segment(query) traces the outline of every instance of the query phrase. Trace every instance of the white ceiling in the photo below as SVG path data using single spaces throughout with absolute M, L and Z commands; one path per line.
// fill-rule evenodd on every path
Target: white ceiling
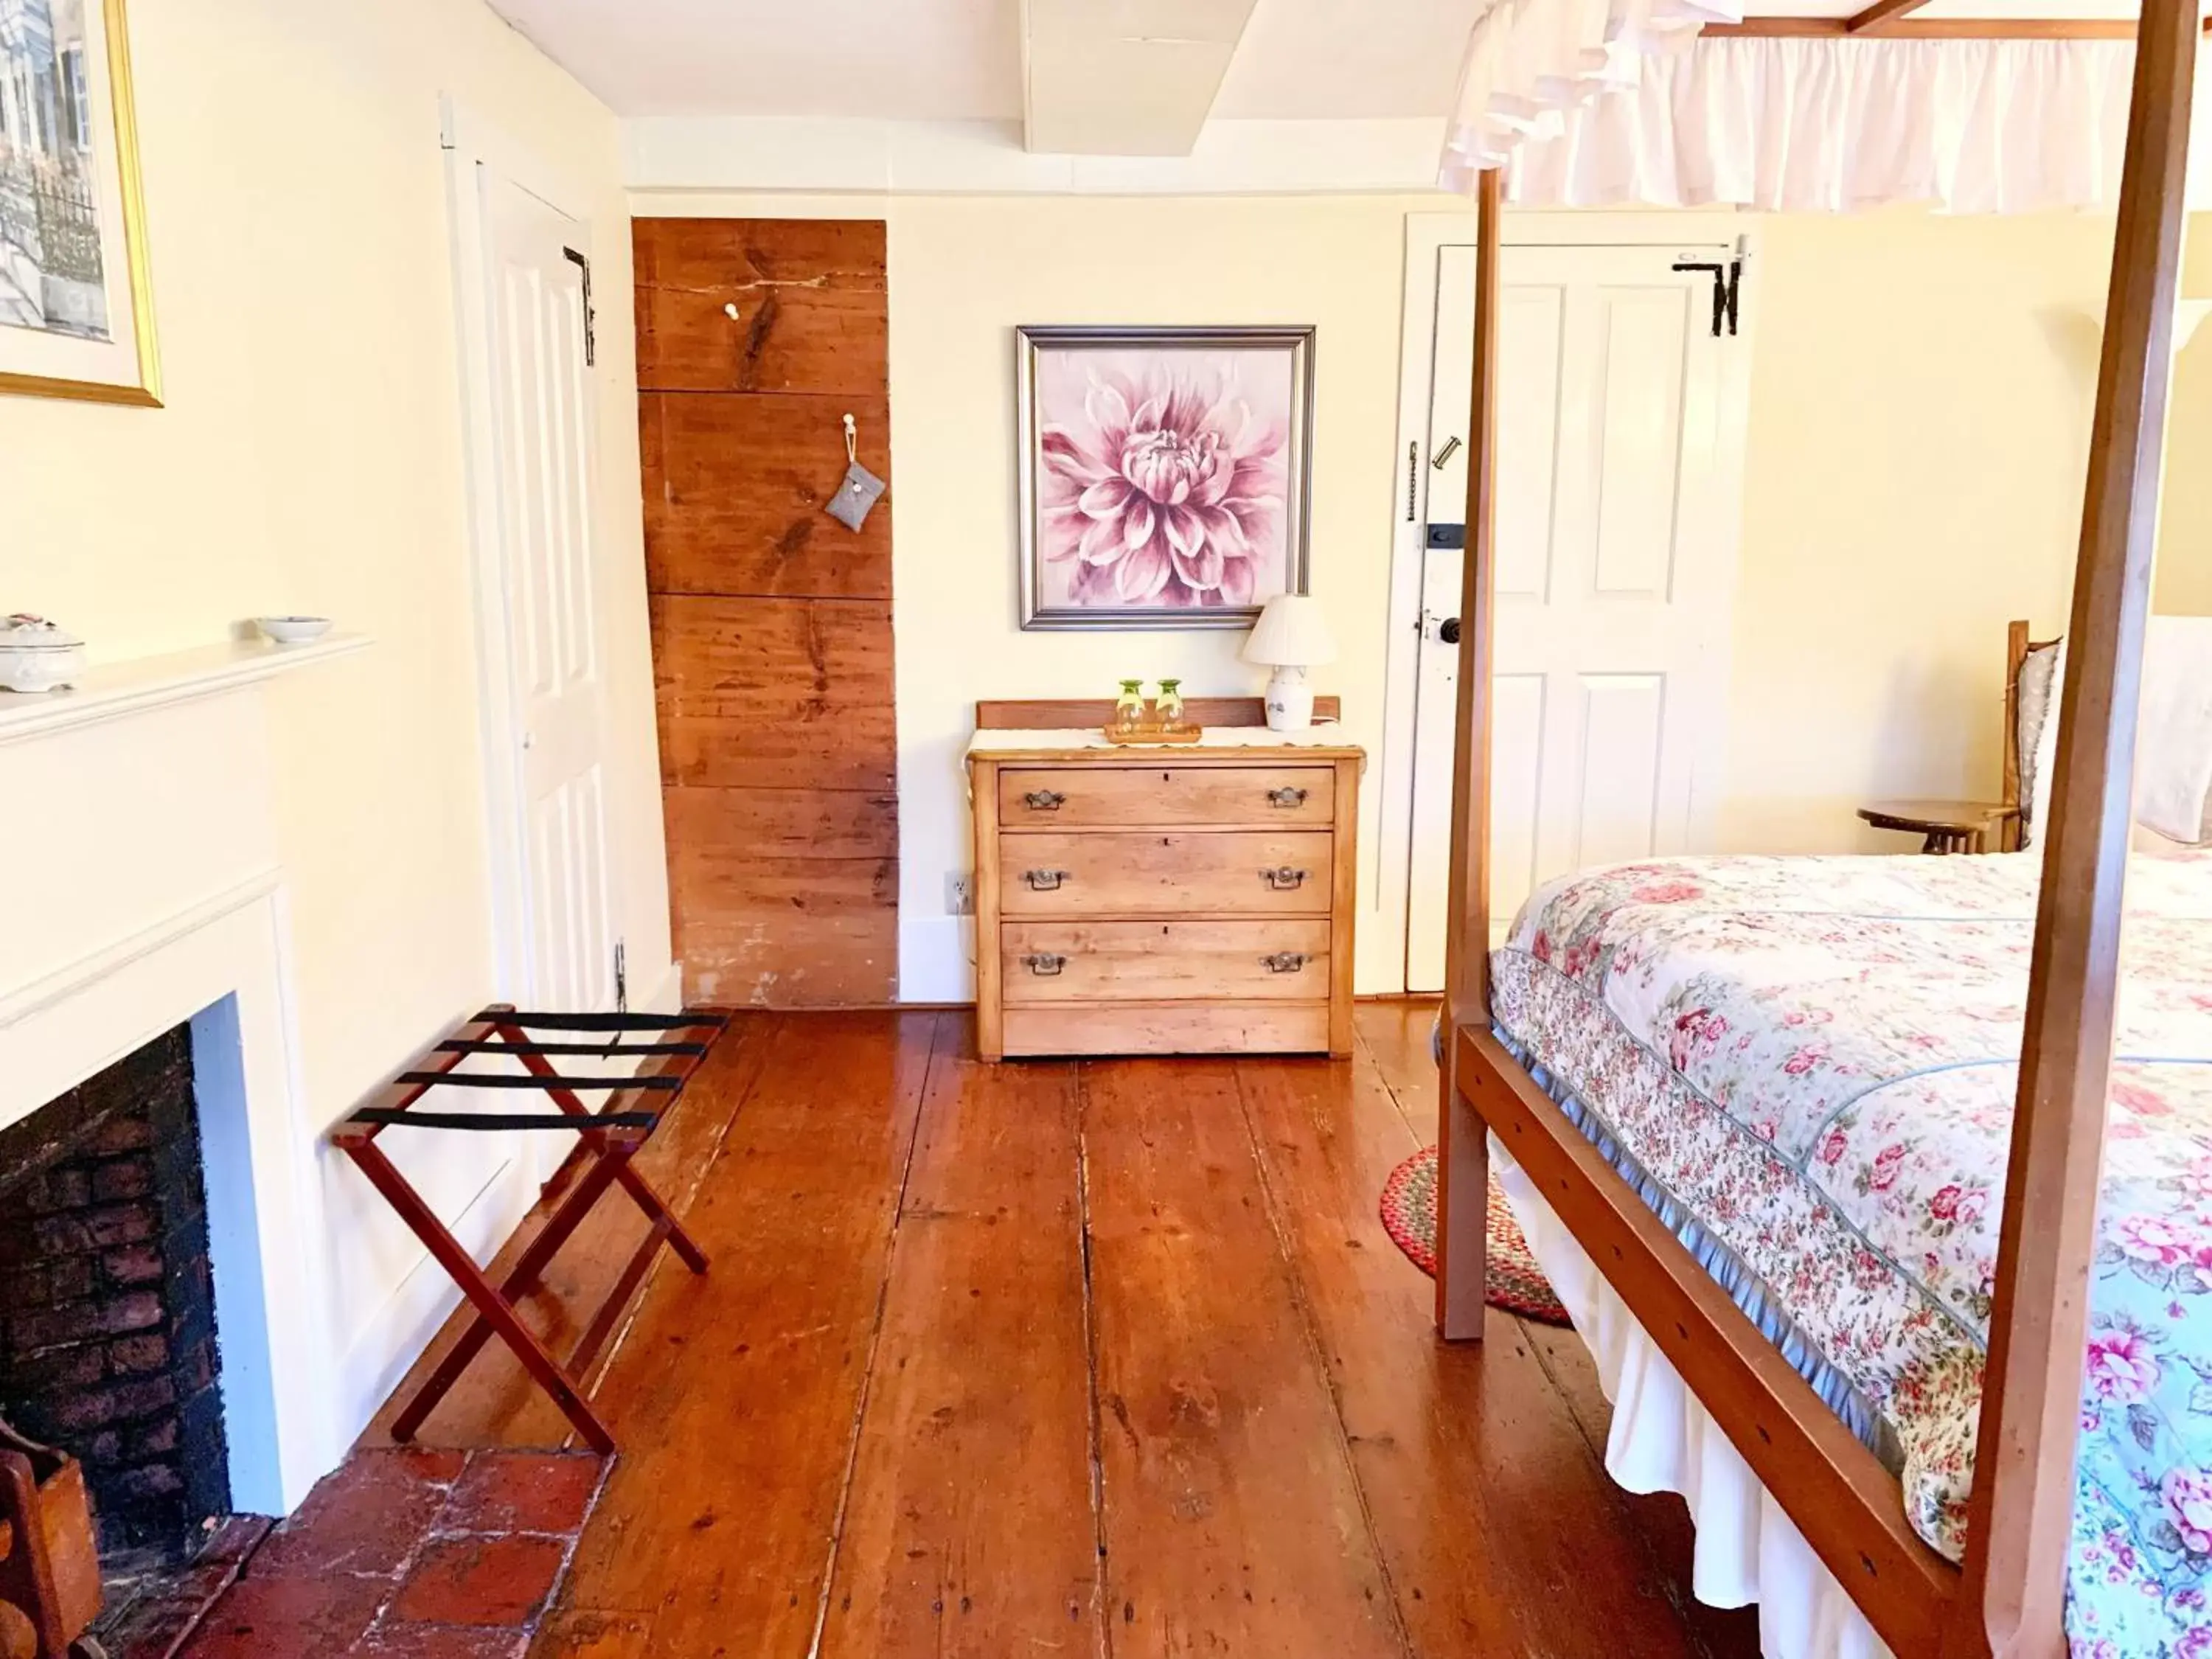
M 836 151 L 854 131 L 944 123 L 1020 123 L 1032 155 L 1129 159 L 1191 156 L 1209 119 L 1304 124 L 1313 143 L 1331 146 L 1356 122 L 1418 128 L 1449 115 L 1469 29 L 1492 0 L 489 0 L 492 6 L 623 115 L 647 125 L 817 124 L 811 137 L 777 139 Z M 1929 0 L 1918 18 L 2132 16 L 2136 0 Z M 1869 0 L 1746 0 L 1751 13 L 1844 17 Z
M 1020 119 L 1024 112 L 1021 0 L 490 0 L 495 9 L 621 114 L 817 117 L 880 120 Z M 1468 29 L 1488 0 L 1258 0 L 1230 59 L 1211 113 L 1228 118 L 1343 118 L 1439 116 L 1448 112 Z

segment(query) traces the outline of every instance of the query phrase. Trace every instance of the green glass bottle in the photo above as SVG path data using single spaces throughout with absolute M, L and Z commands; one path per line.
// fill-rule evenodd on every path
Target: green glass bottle
M 1155 709 L 1162 734 L 1179 734 L 1188 731 L 1178 678 L 1162 678 Z
M 1145 702 L 1142 694 L 1142 681 L 1136 679 L 1120 680 L 1120 695 L 1115 702 L 1110 731 L 1116 736 L 1135 736 L 1142 731 L 1145 721 Z

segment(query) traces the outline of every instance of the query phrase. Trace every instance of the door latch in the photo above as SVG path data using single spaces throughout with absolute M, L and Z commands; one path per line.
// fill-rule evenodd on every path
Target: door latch
M 1446 467 L 1453 455 L 1462 447 L 1462 441 L 1457 435 L 1451 435 L 1438 447 L 1431 458 L 1431 464 L 1433 469 L 1442 471 Z

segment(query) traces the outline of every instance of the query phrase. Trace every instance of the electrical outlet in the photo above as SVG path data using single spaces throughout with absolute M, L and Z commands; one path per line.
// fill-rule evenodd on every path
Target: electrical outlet
M 975 901 L 972 875 L 963 872 L 948 871 L 945 879 L 945 898 L 947 913 L 953 915 L 966 915 L 974 914 Z

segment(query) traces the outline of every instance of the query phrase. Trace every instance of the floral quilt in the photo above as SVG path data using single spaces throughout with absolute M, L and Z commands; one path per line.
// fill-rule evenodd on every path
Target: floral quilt
M 1790 1334 L 1832 1399 L 1840 1382 L 1868 1440 L 1898 1471 L 1911 1523 L 1940 1553 L 1961 1557 L 2040 859 L 2021 854 L 1974 858 L 1729 858 L 1614 866 L 1552 884 L 1533 896 L 1494 961 L 1496 1018 L 1502 1032 L 1547 1069 L 1624 1156 L 1695 1224 Z M 2078 1654 L 2212 1657 L 2212 852 L 2136 860 L 2100 1218 L 2069 1603 L 2069 1633 Z

